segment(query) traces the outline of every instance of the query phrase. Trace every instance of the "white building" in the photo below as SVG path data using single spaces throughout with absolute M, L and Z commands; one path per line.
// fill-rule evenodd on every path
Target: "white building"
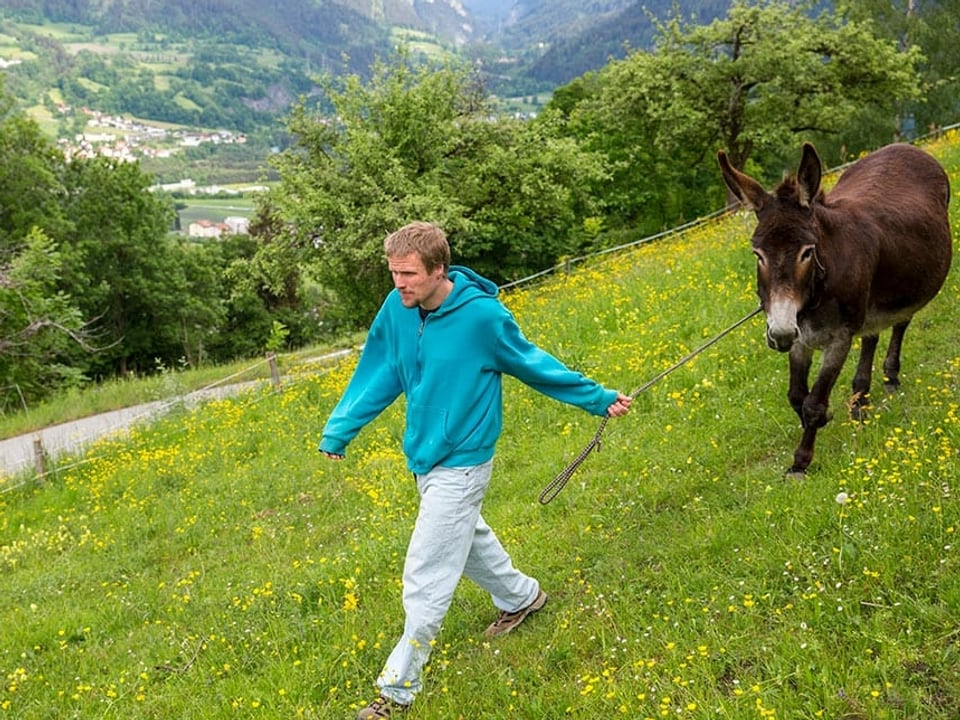
M 229 229 L 229 233 L 237 235 L 240 234 L 249 234 L 249 219 L 245 217 L 235 216 L 226 217 L 223 222 Z

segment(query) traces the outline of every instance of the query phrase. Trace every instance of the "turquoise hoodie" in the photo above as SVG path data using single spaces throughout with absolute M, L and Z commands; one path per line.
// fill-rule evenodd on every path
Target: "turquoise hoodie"
M 492 458 L 502 427 L 502 374 L 509 374 L 542 393 L 601 417 L 619 394 L 570 369 L 526 339 L 511 313 L 498 299 L 498 286 L 468 268 L 452 265 L 448 276 L 454 287 L 439 307 L 422 321 L 417 308 L 405 308 L 396 289 L 388 295 L 373 322 L 353 377 L 324 427 L 319 450 L 343 456 L 350 441 L 402 393 L 406 396 L 406 428 L 402 444 L 409 470 L 422 475 L 437 466 L 458 467 L 478 465 Z

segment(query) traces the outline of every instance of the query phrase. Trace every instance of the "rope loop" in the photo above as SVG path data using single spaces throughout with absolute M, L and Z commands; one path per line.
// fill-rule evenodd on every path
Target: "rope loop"
M 598 453 L 601 448 L 601 436 L 607 421 L 609 417 L 604 417 L 599 428 L 592 439 L 572 462 L 551 481 L 543 490 L 538 498 L 541 505 L 546 505 L 555 498 L 567 483 L 579 466 L 585 461 L 587 457 L 596 447 Z

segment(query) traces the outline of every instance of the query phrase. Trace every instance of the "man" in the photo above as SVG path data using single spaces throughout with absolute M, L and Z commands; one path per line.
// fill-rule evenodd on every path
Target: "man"
M 628 411 L 632 398 L 576 373 L 526 339 L 509 311 L 498 301 L 498 286 L 467 268 L 450 265 L 450 249 L 444 232 L 435 225 L 416 221 L 387 236 L 384 247 L 395 288 L 385 300 L 371 326 L 356 371 L 325 426 L 319 450 L 330 459 L 343 459 L 348 443 L 403 392 L 407 403 L 403 449 L 421 497 L 418 515 L 408 548 L 403 573 L 404 630 L 376 682 L 381 695 L 358 714 L 359 720 L 384 719 L 407 708 L 421 689 L 421 674 L 461 576 L 467 576 L 489 592 L 500 614 L 485 632 L 488 637 L 508 633 L 545 604 L 547 596 L 536 580 L 519 571 L 479 512 L 491 474 L 494 447 L 502 428 L 502 373 L 511 375 L 542 393 L 597 415 L 620 416 Z

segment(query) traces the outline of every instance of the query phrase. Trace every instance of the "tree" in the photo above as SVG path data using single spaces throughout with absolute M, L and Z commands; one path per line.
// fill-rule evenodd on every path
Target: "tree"
M 376 62 L 368 83 L 353 75 L 324 81 L 325 112 L 310 110 L 301 101 L 287 122 L 296 140 L 295 146 L 273 160 L 282 181 L 269 200 L 282 223 L 259 254 L 266 276 L 271 266 L 287 267 L 303 262 L 324 289 L 337 295 L 324 320 L 333 325 L 361 326 L 369 321 L 390 285 L 382 254 L 382 239 L 391 231 L 415 218 L 437 222 L 447 230 L 456 261 L 469 264 L 499 281 L 538 271 L 555 263 L 561 255 L 575 252 L 583 244 L 582 221 L 596 211 L 590 191 L 604 175 L 599 157 L 584 153 L 573 140 L 560 138 L 549 119 L 534 124 L 498 115 L 470 69 L 460 65 L 418 64 L 403 49 L 388 63 Z
M 922 81 L 923 97 L 902 103 L 898 133 L 907 136 L 922 134 L 931 129 L 956 122 L 960 113 L 960 53 L 956 52 L 960 44 L 960 4 L 954 0 L 936 0 L 932 2 L 877 0 L 841 0 L 837 5 L 837 11 L 846 17 L 859 22 L 872 22 L 877 34 L 897 43 L 902 47 L 918 47 L 924 56 L 918 67 Z
M 711 156 L 722 147 L 736 167 L 742 168 L 751 160 L 761 163 L 755 174 L 768 164 L 779 174 L 782 157 L 792 156 L 799 139 L 846 141 L 853 152 L 889 141 L 897 127 L 898 103 L 919 97 L 917 65 L 921 57 L 918 48 L 899 49 L 894 42 L 874 36 L 868 23 L 844 22 L 826 12 L 815 16 L 811 9 L 775 0 L 753 4 L 736 0 L 725 17 L 705 26 L 689 26 L 676 17 L 659 24 L 655 51 L 637 51 L 601 70 L 599 91 L 573 111 L 571 120 L 585 125 L 594 137 L 605 137 L 608 144 L 625 135 L 625 143 L 641 138 L 674 168 L 710 168 L 716 178 Z M 885 137 L 849 137 L 844 130 L 865 113 L 885 119 Z
M 152 178 L 137 165 L 104 158 L 67 160 L 27 117 L 12 110 L 12 102 L 0 91 L 0 411 L 55 393 L 59 389 L 95 378 L 134 371 L 147 373 L 186 362 L 195 366 L 207 359 L 235 359 L 237 349 L 248 355 L 259 354 L 270 339 L 276 321 L 290 328 L 291 341 L 306 342 L 316 324 L 307 313 L 265 293 L 249 292 L 237 282 L 254 252 L 249 240 L 196 244 L 170 235 L 172 209 L 169 199 L 151 191 Z
M 172 209 L 167 201 L 148 191 L 152 180 L 137 165 L 104 158 L 69 162 L 65 174 L 66 197 L 63 206 L 75 225 L 65 241 L 64 252 L 72 260 L 64 267 L 63 286 L 99 331 L 98 344 L 105 349 L 97 355 L 93 370 L 98 374 L 126 373 L 131 370 L 151 370 L 156 359 L 179 358 L 181 345 L 180 313 L 187 303 L 188 287 L 172 243 L 166 236 L 172 220 Z
M 15 109 L 15 101 L 3 91 L 3 76 L 0 74 L 0 262 L 6 252 L 16 254 L 30 232 L 35 228 L 42 229 L 48 236 L 56 238 L 70 224 L 61 207 L 63 195 L 62 174 L 64 163 L 63 155 L 42 132 L 36 122 Z
M 180 239 L 168 238 L 173 266 L 169 269 L 171 278 L 177 282 L 178 299 L 175 305 L 175 316 L 165 319 L 167 323 L 175 319 L 178 330 L 180 358 L 190 367 L 199 367 L 212 356 L 211 349 L 224 325 L 227 311 L 224 296 L 223 261 L 219 243 L 194 243 Z M 167 366 L 172 366 L 171 358 L 165 358 Z
M 289 331 L 286 339 L 291 347 L 301 346 L 317 340 L 319 334 L 312 299 L 305 292 L 300 266 L 286 262 L 297 255 L 273 252 L 280 228 L 276 218 L 264 205 L 251 225 L 249 236 L 231 236 L 219 242 L 217 248 L 222 255 L 220 277 L 222 301 L 225 315 L 221 326 L 209 346 L 211 353 L 222 360 L 256 356 L 266 349 L 275 323 L 282 323 Z
M 80 374 L 59 361 L 60 356 L 74 348 L 89 349 L 86 332 L 81 315 L 72 299 L 58 287 L 63 259 L 54 237 L 71 226 L 60 204 L 64 195 L 62 154 L 43 136 L 35 122 L 13 109 L 13 100 L 4 93 L 0 76 L 0 411 L 37 399 L 51 392 L 78 382 Z
M 78 384 L 81 380 L 81 372 L 59 360 L 74 347 L 89 348 L 81 315 L 68 296 L 56 288 L 62 260 L 53 242 L 36 228 L 24 238 L 18 252 L 7 256 L 7 260 L 0 263 L 0 413 L 19 408 L 20 404 L 42 398 L 54 391 Z

